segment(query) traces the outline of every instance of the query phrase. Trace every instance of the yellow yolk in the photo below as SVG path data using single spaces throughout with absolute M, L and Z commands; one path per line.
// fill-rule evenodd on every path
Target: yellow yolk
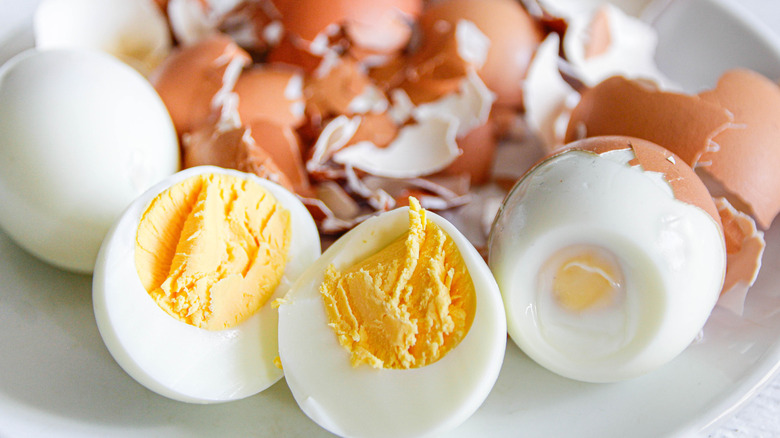
M 558 303 L 565 309 L 575 312 L 579 312 L 609 304 L 614 300 L 622 285 L 620 270 L 616 263 L 604 254 L 587 247 L 582 247 L 563 257 L 563 263 L 557 264 L 552 282 L 552 293 Z
M 341 271 L 329 266 L 320 289 L 331 326 L 337 334 L 340 344 L 350 351 L 353 366 L 365 363 L 378 368 L 404 369 L 424 366 L 440 359 L 464 338 L 469 329 L 475 313 L 476 301 L 474 286 L 462 256 L 453 240 L 436 224 L 428 219 L 416 199 L 410 197 L 409 230 L 377 253 Z
M 291 237 L 289 212 L 281 206 L 272 194 L 256 183 L 231 175 L 205 174 L 189 178 L 171 187 L 157 196 L 143 214 L 137 231 L 135 257 L 136 269 L 143 285 L 160 307 L 173 317 L 194 326 L 214 330 L 232 327 L 249 317 L 267 301 L 281 281 L 287 258 Z

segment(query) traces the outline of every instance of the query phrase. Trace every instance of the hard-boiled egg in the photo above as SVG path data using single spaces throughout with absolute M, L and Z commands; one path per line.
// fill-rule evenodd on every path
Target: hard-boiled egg
M 526 174 L 510 192 L 494 222 L 489 245 L 489 263 L 503 294 L 510 337 L 535 361 L 554 372 L 573 379 L 598 382 L 615 381 L 634 377 L 658 368 L 682 352 L 700 332 L 720 294 L 726 263 L 725 243 L 719 216 L 707 189 L 689 166 L 670 152 L 650 142 L 626 137 L 597 137 L 572 144 L 570 148 L 541 162 Z
M 43 260 L 66 269 L 87 273 L 92 271 L 100 244 L 111 225 L 132 200 L 154 184 L 179 170 L 179 146 L 171 119 L 162 101 L 146 79 L 130 67 L 110 55 L 96 52 L 52 49 L 45 51 L 29 50 L 8 61 L 0 71 L 0 178 L 0 225 L 20 245 Z
M 281 378 L 283 372 L 275 364 L 277 353 L 277 313 L 269 303 L 285 293 L 291 284 L 320 254 L 320 242 L 316 227 L 308 211 L 294 195 L 277 185 L 254 175 L 210 166 L 201 166 L 182 171 L 160 182 L 134 201 L 110 230 L 101 248 L 95 268 L 93 282 L 94 311 L 100 334 L 113 357 L 126 372 L 149 389 L 170 398 L 187 402 L 210 403 L 239 399 L 260 392 Z
M 424 211 L 412 197 L 410 206 L 394 210 L 367 220 L 339 239 L 301 276 L 279 305 L 279 351 L 287 382 L 300 408 L 322 427 L 341 436 L 392 437 L 418 436 L 443 432 L 463 422 L 482 404 L 496 380 L 505 354 L 506 327 L 500 295 L 496 283 L 481 256 L 459 231 L 442 217 Z

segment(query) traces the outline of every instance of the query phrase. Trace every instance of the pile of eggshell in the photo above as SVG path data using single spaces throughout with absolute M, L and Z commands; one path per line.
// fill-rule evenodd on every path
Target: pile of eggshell
M 166 105 L 179 139 L 182 168 L 208 164 L 250 172 L 279 183 L 296 193 L 314 216 L 324 242 L 377 213 L 405 204 L 409 194 L 418 198 L 424 208 L 438 211 L 453 221 L 483 251 L 491 223 L 507 190 L 535 160 L 574 140 L 595 135 L 618 134 L 648 139 L 669 149 L 692 166 L 718 196 L 730 260 L 725 288 L 742 297 L 757 276 L 764 245 L 763 233 L 780 210 L 780 152 L 772 142 L 779 137 L 780 87 L 769 79 L 744 69 L 727 72 L 715 88 L 694 95 L 681 91 L 654 66 L 655 34 L 649 26 L 613 5 L 598 1 L 516 0 L 336 0 L 73 0 L 44 0 L 34 20 L 37 49 L 68 47 L 98 49 L 117 56 L 147 77 Z

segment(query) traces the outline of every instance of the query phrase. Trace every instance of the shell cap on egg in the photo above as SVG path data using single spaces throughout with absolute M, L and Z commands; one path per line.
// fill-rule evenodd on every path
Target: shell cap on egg
M 712 217 L 717 224 L 722 229 L 720 216 L 708 189 L 692 168 L 685 163 L 682 159 L 672 152 L 650 141 L 626 136 L 598 136 L 584 139 L 568 144 L 566 148 L 553 156 L 572 150 L 581 150 L 601 154 L 611 151 L 630 148 L 634 151 L 635 157 L 629 164 L 638 165 L 645 171 L 661 173 L 671 187 L 674 195 L 677 200 L 699 207 Z

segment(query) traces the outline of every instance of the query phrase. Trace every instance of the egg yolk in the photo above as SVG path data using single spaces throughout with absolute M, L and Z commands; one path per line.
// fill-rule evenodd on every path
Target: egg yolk
M 341 271 L 329 266 L 320 289 L 330 323 L 340 342 L 351 354 L 352 365 L 368 364 L 376 368 L 406 369 L 425 366 L 441 358 L 465 337 L 473 321 L 476 304 L 474 285 L 461 254 L 451 237 L 435 223 L 428 219 L 416 199 L 410 197 L 409 230 L 375 254 Z
M 232 175 L 204 174 L 189 178 L 160 193 L 150 204 L 141 218 L 136 237 L 135 263 L 138 274 L 145 289 L 164 311 L 183 322 L 205 329 L 218 330 L 235 326 L 253 314 L 267 301 L 281 281 L 287 259 L 291 236 L 289 211 L 282 207 L 269 191 L 258 184 Z
M 553 256 L 542 271 L 548 273 L 543 275 L 552 276 L 549 288 L 559 306 L 569 311 L 578 312 L 609 306 L 617 299 L 622 290 L 623 285 L 622 274 L 619 266 L 612 255 L 601 249 L 583 245 L 568 248 Z

